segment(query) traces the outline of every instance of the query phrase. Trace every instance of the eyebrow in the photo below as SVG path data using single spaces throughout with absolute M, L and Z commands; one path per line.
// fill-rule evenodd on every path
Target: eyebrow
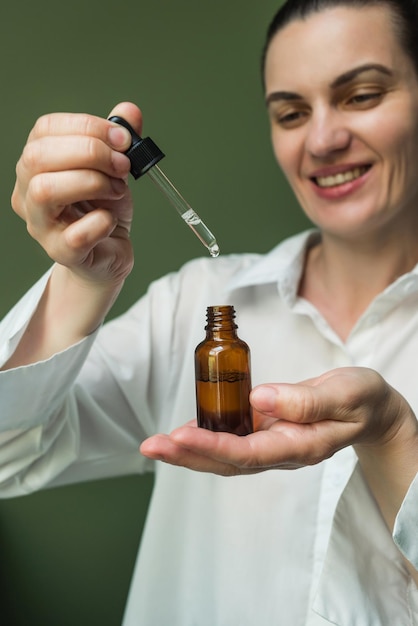
M 358 76 L 359 74 L 373 70 L 377 71 L 388 76 L 393 76 L 393 72 L 385 66 L 380 64 L 365 64 L 355 68 L 344 73 L 338 77 L 330 84 L 333 89 L 349 82 Z
M 359 66 L 340 75 L 330 85 L 333 90 L 355 79 L 359 75 L 365 72 L 372 71 L 372 70 L 377 71 L 387 76 L 393 76 L 393 72 L 384 65 L 371 63 Z M 266 103 L 267 105 L 274 101 L 283 100 L 290 101 L 303 99 L 301 95 L 293 92 L 283 91 L 276 91 L 269 94 L 266 99 Z

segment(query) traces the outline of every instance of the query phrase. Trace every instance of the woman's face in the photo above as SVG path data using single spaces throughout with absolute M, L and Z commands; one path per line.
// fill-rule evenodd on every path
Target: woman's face
M 365 8 L 339 7 L 312 14 L 304 20 L 295 20 L 278 32 L 274 37 L 267 52 L 265 70 L 266 95 L 275 155 L 308 217 L 323 230 L 343 237 L 365 235 L 399 224 L 412 224 L 418 219 L 418 80 L 412 62 L 400 46 L 388 8 L 383 5 Z

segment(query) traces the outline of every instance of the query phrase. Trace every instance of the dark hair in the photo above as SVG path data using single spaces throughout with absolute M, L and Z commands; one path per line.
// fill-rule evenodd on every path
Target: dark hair
M 270 43 L 277 32 L 294 20 L 303 19 L 315 12 L 319 12 L 325 9 L 340 6 L 363 8 L 369 6 L 380 6 L 385 5 L 391 10 L 395 27 L 398 33 L 400 44 L 413 63 L 418 75 L 418 0 L 287 0 L 274 16 L 268 28 L 262 55 L 262 75 L 264 81 L 265 60 Z

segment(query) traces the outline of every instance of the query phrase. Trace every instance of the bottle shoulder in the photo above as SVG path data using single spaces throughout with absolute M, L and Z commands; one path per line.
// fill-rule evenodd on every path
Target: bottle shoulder
M 237 337 L 233 338 L 207 338 L 197 345 L 196 351 L 203 350 L 219 352 L 225 350 L 234 349 L 249 350 L 248 344 L 244 341 Z

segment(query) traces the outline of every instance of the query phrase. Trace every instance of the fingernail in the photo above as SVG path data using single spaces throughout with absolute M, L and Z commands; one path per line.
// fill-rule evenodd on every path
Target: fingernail
M 119 197 L 123 196 L 126 190 L 126 184 L 122 179 L 116 178 L 112 178 L 111 181 L 111 185 L 113 190 L 115 194 Z
M 254 388 L 251 393 L 251 402 L 254 408 L 261 411 L 266 412 L 272 411 L 275 409 L 277 394 L 277 390 L 273 387 L 264 385 Z
M 129 173 L 130 166 L 130 162 L 127 156 L 120 152 L 113 150 L 111 156 L 112 164 L 117 178 L 120 173 L 120 178 L 122 178 Z
M 128 149 L 132 141 L 132 138 L 128 130 L 120 125 L 116 125 L 109 128 L 108 135 L 109 141 L 112 146 L 117 149 Z

